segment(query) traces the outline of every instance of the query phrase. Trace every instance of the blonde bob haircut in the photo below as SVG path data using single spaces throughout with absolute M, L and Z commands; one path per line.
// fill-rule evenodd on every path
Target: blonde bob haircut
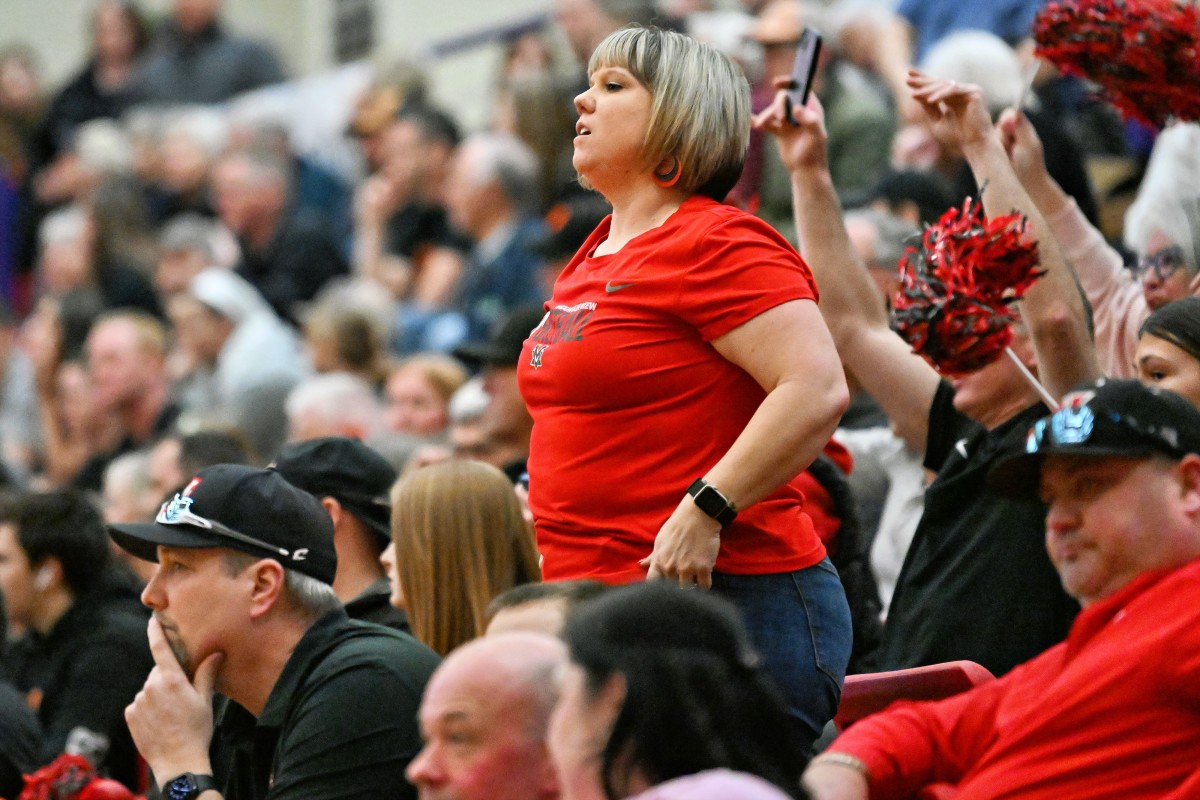
M 740 177 L 750 137 L 750 89 L 742 72 L 729 58 L 713 48 L 686 35 L 651 27 L 630 26 L 612 33 L 599 44 L 588 64 L 589 77 L 599 69 L 616 67 L 628 70 L 651 94 L 652 105 L 642 154 L 652 168 L 670 155 L 677 159 L 681 173 L 677 186 L 688 194 L 701 194 L 721 201 Z
M 392 489 L 392 530 L 397 574 L 414 636 L 443 656 L 459 645 L 484 634 L 487 620 L 486 609 L 494 597 L 514 586 L 542 579 L 533 534 L 526 522 L 512 484 L 502 471 L 489 465 L 467 460 L 453 460 L 425 466 L 402 478 Z

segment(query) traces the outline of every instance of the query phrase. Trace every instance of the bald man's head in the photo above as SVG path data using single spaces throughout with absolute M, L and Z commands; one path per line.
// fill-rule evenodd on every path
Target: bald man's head
M 558 697 L 558 675 L 567 660 L 565 644 L 550 636 L 527 632 L 511 632 L 472 641 L 453 651 L 436 671 L 427 686 L 419 714 L 425 745 L 405 773 L 423 798 L 453 800 L 555 800 L 558 796 L 558 782 L 544 742 L 549 718 Z

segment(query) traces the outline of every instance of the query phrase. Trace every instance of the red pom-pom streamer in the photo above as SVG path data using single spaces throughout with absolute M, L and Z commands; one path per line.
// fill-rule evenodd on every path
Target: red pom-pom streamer
M 98 776 L 87 759 L 76 754 L 62 754 L 49 764 L 30 775 L 24 776 L 25 785 L 17 800 L 134 800 L 134 794 L 119 782 Z
M 1184 121 L 1200 120 L 1200 7 L 1185 0 L 1058 0 L 1048 3 L 1035 17 L 1033 32 L 1037 46 L 1035 54 L 1055 64 L 1062 72 L 1082 77 L 1099 85 L 1109 100 L 1125 116 L 1162 128 L 1172 119 Z
M 82 756 L 70 754 L 62 754 L 48 765 L 25 777 L 25 785 L 17 800 L 73 800 L 90 781 L 95 778 L 96 774 L 89 762 Z
M 893 303 L 892 326 L 922 356 L 946 376 L 971 373 L 997 359 L 1012 340 L 1011 323 L 1017 318 L 1009 305 L 1019 299 L 1039 276 L 1037 244 L 1027 234 L 1027 221 L 1019 213 L 988 220 L 980 203 L 968 197 L 961 209 L 952 208 L 923 232 L 920 248 L 909 247 L 900 264 L 900 286 Z

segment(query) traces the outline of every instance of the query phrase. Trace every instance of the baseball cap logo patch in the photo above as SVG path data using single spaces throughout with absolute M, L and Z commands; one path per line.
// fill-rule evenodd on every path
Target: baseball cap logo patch
M 1095 423 L 1095 417 L 1088 405 L 1061 409 L 1051 417 L 1051 422 L 1054 438 L 1059 444 L 1066 445 L 1081 444 L 1089 439 L 1093 431 Z
M 190 508 L 194 499 L 177 493 L 174 498 L 163 505 L 155 521 L 167 524 L 179 524 L 184 522 L 191 513 Z M 185 492 L 191 489 L 190 483 Z

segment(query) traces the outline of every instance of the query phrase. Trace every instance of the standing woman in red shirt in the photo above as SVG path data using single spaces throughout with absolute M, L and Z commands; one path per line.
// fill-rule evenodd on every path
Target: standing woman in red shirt
M 614 207 L 557 279 L 546 315 L 526 340 L 517 374 L 534 423 L 529 462 L 530 498 L 547 580 L 588 577 L 616 583 L 659 577 L 719 591 L 740 606 L 757 645 L 810 741 L 835 711 L 852 642 L 845 594 L 806 513 L 796 478 L 822 450 L 848 400 L 836 348 L 817 308 L 813 277 L 791 244 L 762 221 L 720 202 L 740 175 L 750 131 L 748 84 L 728 58 L 682 34 L 635 26 L 617 31 L 601 43 L 589 62 L 589 88 L 574 100 L 579 113 L 573 163 L 584 182 Z

